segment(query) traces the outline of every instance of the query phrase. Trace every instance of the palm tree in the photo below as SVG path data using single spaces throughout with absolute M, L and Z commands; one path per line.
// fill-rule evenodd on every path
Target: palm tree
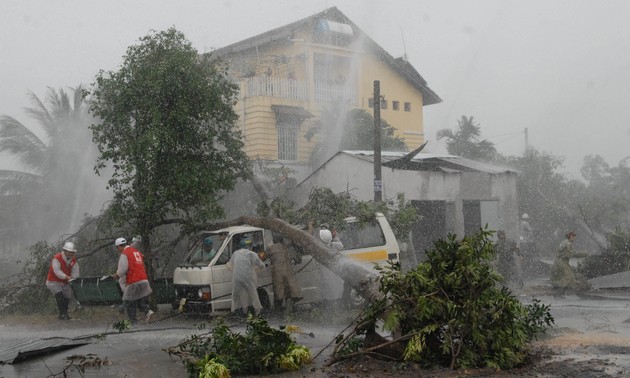
M 49 87 L 44 103 L 33 92 L 28 93 L 33 106 L 25 109 L 30 117 L 37 120 L 43 135 L 39 136 L 31 129 L 12 117 L 6 115 L 0 116 L 0 153 L 14 157 L 19 170 L 0 170 L 0 195 L 14 195 L 25 197 L 30 205 L 28 209 L 23 209 L 22 213 L 30 227 L 42 228 L 40 235 L 51 236 L 72 224 L 74 213 L 74 206 L 68 206 L 68 200 L 76 197 L 79 178 L 88 164 L 82 159 L 83 153 L 91 147 L 88 127 L 91 120 L 87 113 L 82 97 L 82 87 L 78 86 L 69 93 L 63 89 L 55 90 Z M 46 227 L 50 232 L 45 232 Z
M 458 120 L 458 127 L 456 131 L 449 129 L 442 129 L 437 132 L 437 139 L 447 138 L 447 151 L 451 154 L 466 157 L 471 159 L 488 160 L 492 159 L 496 155 L 496 150 L 493 143 L 484 139 L 480 141 L 480 126 L 474 123 L 473 117 L 462 116 L 461 120 Z

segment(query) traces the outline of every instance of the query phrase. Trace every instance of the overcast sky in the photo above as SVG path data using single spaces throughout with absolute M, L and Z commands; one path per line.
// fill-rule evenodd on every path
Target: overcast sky
M 425 130 L 430 152 L 445 152 L 445 147 L 434 138 L 438 129 L 455 127 L 461 115 L 472 116 L 481 125 L 482 136 L 495 143 L 500 153 L 521 154 L 525 144 L 524 129 L 529 129 L 529 143 L 538 149 L 565 157 L 566 172 L 577 179 L 584 155 L 600 153 L 612 166 L 630 154 L 630 107 L 628 103 L 630 84 L 630 1 L 620 0 L 595 1 L 575 0 L 338 0 L 268 0 L 199 0 L 177 1 L 148 0 L 66 1 L 30 0 L 1 0 L 0 7 L 0 113 L 12 116 L 28 126 L 37 124 L 25 115 L 23 108 L 28 105 L 28 90 L 43 98 L 47 87 L 64 88 L 91 83 L 99 69 L 116 70 L 127 48 L 151 30 L 163 30 L 173 26 L 184 33 L 199 52 L 206 52 L 309 16 L 335 5 L 393 56 L 398 57 L 404 53 L 436 93 L 443 99 L 442 103 L 425 107 Z M 5 157 L 0 168 L 9 167 Z

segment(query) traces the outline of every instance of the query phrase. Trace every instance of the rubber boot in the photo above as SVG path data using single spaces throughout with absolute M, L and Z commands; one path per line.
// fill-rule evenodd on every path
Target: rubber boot
M 64 299 L 65 299 L 62 292 L 60 292 L 54 295 L 59 314 L 57 319 L 64 320 L 63 313 L 64 315 Z
M 65 320 L 70 320 L 70 318 L 68 314 L 68 311 L 70 299 L 63 296 L 62 295 L 63 301 L 62 314 L 62 318 Z

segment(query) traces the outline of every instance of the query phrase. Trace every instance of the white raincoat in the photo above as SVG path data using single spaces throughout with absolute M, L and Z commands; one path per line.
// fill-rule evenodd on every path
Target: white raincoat
M 232 311 L 241 308 L 246 312 L 248 306 L 253 306 L 257 314 L 263 308 L 257 293 L 257 276 L 255 270 L 257 268 L 265 269 L 265 266 L 256 253 L 246 249 L 240 249 L 235 251 L 227 264 L 228 268 L 233 269 L 232 284 Z

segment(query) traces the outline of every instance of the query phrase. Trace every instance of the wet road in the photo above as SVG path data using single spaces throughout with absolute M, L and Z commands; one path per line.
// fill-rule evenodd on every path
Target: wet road
M 198 328 L 203 319 L 188 319 L 179 316 L 148 324 L 142 324 L 134 328 L 134 332 L 109 335 L 90 344 L 12 365 L 0 365 L 0 377 L 46 377 L 64 371 L 66 356 L 93 353 L 102 359 L 106 358 L 111 361 L 111 365 L 99 367 L 88 367 L 82 375 L 74 370 L 68 370 L 68 377 L 187 377 L 185 367 L 177 357 L 170 358 L 164 349 L 177 344 L 187 336 L 207 332 Z M 630 318 L 630 299 L 583 299 L 573 295 L 558 299 L 548 295 L 535 295 L 545 304 L 551 305 L 551 312 L 555 319 L 555 334 L 560 332 L 566 335 L 558 338 L 558 343 L 573 344 L 584 347 L 569 358 L 584 359 L 592 358 L 588 351 L 588 345 L 597 343 L 620 348 L 630 348 L 630 322 L 624 322 Z M 73 337 L 104 332 L 110 323 L 92 324 L 89 319 L 71 320 L 66 329 L 64 323 L 56 320 L 36 326 L 0 324 L 0 347 L 29 338 L 39 338 L 55 336 Z M 326 347 L 344 326 L 328 320 L 326 316 L 336 316 L 332 313 L 321 317 L 325 325 L 296 320 L 289 322 L 298 326 L 306 333 L 314 332 L 315 338 L 302 333 L 295 335 L 296 341 L 309 347 L 314 355 Z M 593 350 L 599 358 L 610 358 L 630 375 L 630 358 L 613 347 L 608 347 L 609 353 L 603 353 L 601 349 Z M 279 375 L 283 377 L 296 376 L 323 376 L 312 371 L 312 367 L 321 367 L 331 351 L 327 350 L 318 357 L 314 364 L 296 373 Z M 532 294 L 517 296 L 526 304 L 531 303 Z M 271 318 L 269 324 L 276 327 L 287 322 Z M 232 328 L 237 332 L 244 332 L 243 325 Z M 160 315 L 165 317 L 169 310 L 162 310 Z
M 133 328 L 132 332 L 109 334 L 102 339 L 94 338 L 91 344 L 60 351 L 14 364 L 0 365 L 0 377 L 29 377 L 38 378 L 52 376 L 63 372 L 66 367 L 66 356 L 94 354 L 102 360 L 107 358 L 112 364 L 99 367 L 88 367 L 80 375 L 75 368 L 67 368 L 68 377 L 125 377 L 129 378 L 152 377 L 187 377 L 186 368 L 177 356 L 170 357 L 164 350 L 179 343 L 190 335 L 208 333 L 207 329 L 203 328 L 204 320 L 199 318 L 185 318 L 179 315 L 165 320 L 159 320 L 170 312 L 167 308 L 159 312 L 156 321 L 149 324 L 140 324 Z M 34 326 L 0 324 L 0 350 L 24 340 L 52 337 L 78 337 L 112 331 L 111 324 L 94 325 L 86 318 L 78 317 L 68 322 L 61 322 L 50 316 L 41 318 L 42 323 Z M 290 322 L 299 326 L 304 330 L 304 334 L 294 334 L 297 343 L 307 345 L 314 355 L 325 347 L 343 327 L 316 330 L 314 338 L 308 335 L 315 327 L 299 322 Z M 287 323 L 276 318 L 268 319 L 270 326 L 278 327 Z M 235 332 L 245 333 L 244 323 L 235 324 L 231 329 Z M 321 366 L 326 356 L 322 355 L 309 369 L 314 366 Z

